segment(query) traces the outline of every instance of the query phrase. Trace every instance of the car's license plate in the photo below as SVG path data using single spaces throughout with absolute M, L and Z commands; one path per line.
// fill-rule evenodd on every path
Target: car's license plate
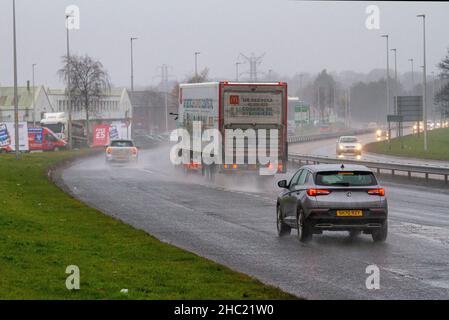
M 340 217 L 362 217 L 363 215 L 363 211 L 361 210 L 337 210 L 337 216 Z

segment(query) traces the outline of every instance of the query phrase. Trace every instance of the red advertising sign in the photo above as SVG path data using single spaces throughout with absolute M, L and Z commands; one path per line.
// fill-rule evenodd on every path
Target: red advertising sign
M 93 146 L 104 146 L 108 145 L 109 141 L 109 135 L 110 125 L 97 125 L 94 127 L 93 134 Z

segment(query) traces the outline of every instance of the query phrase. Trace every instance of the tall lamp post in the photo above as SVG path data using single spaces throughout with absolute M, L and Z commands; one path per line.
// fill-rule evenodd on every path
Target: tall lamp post
M 428 148 L 427 125 L 427 76 L 426 71 L 427 69 L 426 62 L 426 16 L 425 14 L 421 14 L 416 16 L 419 18 L 422 18 L 423 24 L 423 116 L 424 138 L 424 151 L 427 152 Z
M 130 40 L 130 49 L 131 67 L 131 92 L 134 92 L 134 73 L 133 50 L 133 41 L 139 39 L 136 37 L 131 37 Z
M 69 23 L 69 19 L 73 16 L 69 15 L 66 15 L 66 33 L 67 55 L 67 87 L 68 109 L 68 144 L 68 148 L 70 151 L 73 147 L 72 136 L 72 108 L 71 87 L 71 66 L 70 47 L 70 43 L 69 30 L 70 32 Z
M 394 65 L 395 79 L 393 95 L 394 95 L 394 113 L 395 115 L 398 114 L 397 105 L 397 100 L 396 96 L 398 95 L 398 81 L 397 62 L 397 50 L 398 49 L 394 48 L 390 50 L 393 52 L 394 52 Z M 401 135 L 399 134 L 400 128 L 399 123 L 396 123 L 396 132 L 397 136 Z
M 239 65 L 243 64 L 241 62 L 237 62 L 235 63 L 236 67 L 236 82 L 240 81 L 239 80 Z
M 432 78 L 432 83 L 431 98 L 432 104 L 431 102 L 432 110 L 432 120 L 434 124 L 435 122 L 435 101 L 434 99 L 435 95 L 435 91 L 436 81 L 435 72 L 433 71 L 431 72 Z
M 195 77 L 197 81 L 198 79 L 198 55 L 202 54 L 200 52 L 196 52 L 194 53 L 195 55 Z
M 381 37 L 387 38 L 386 39 L 386 55 L 387 61 L 386 59 L 387 69 L 387 74 L 386 85 L 387 97 L 386 112 L 387 116 L 390 112 L 390 88 L 389 84 L 390 80 L 389 59 L 389 35 L 382 35 Z
M 411 68 L 412 84 L 412 92 L 414 89 L 415 84 L 414 79 L 414 60 L 415 59 L 411 58 L 409 60 L 411 63 Z
M 32 84 L 33 88 L 32 92 L 33 96 L 32 104 L 33 110 L 33 127 L 36 127 L 36 114 L 35 97 L 35 68 L 37 64 L 32 64 Z
M 394 60 L 395 70 L 395 81 L 397 82 L 398 80 L 397 75 L 398 77 L 397 68 L 397 50 L 398 49 L 394 48 L 390 50 L 393 52 L 394 52 L 395 62 Z
M 16 161 L 20 159 L 20 152 L 19 147 L 20 149 L 19 134 L 19 122 L 18 99 L 17 76 L 17 58 L 16 35 L 16 25 L 15 4 L 15 0 L 13 0 L 13 61 L 14 67 L 13 65 L 14 73 L 14 110 L 15 138 L 14 140 Z

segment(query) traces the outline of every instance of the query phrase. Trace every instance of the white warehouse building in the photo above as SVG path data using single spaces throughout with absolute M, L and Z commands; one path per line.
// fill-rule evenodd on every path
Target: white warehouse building
M 47 89 L 42 86 L 30 87 L 18 87 L 18 99 L 19 121 L 24 121 L 31 124 L 35 121 L 38 125 L 43 117 L 44 113 L 68 112 L 68 100 L 63 89 Z M 90 108 L 89 117 L 91 125 L 98 123 L 111 123 L 114 121 L 126 121 L 132 119 L 132 108 L 130 98 L 128 92 L 125 88 L 115 88 L 101 97 L 97 103 Z M 11 87 L 0 87 L 0 122 L 10 122 L 14 121 L 14 89 Z M 86 115 L 84 108 L 79 105 L 72 105 L 72 119 L 75 121 L 86 121 Z M 34 95 L 34 104 L 33 101 L 33 93 Z
M 98 100 L 95 104 L 90 107 L 89 112 L 89 118 L 91 123 L 109 123 L 113 121 L 125 121 L 132 118 L 132 110 L 130 98 L 126 89 L 124 88 L 115 88 L 112 89 Z M 68 113 L 69 109 L 68 100 L 64 90 L 47 89 L 47 94 L 52 106 L 55 111 L 53 112 L 63 112 Z M 74 104 L 72 107 L 72 119 L 75 121 L 79 121 L 86 120 L 86 113 L 84 108 L 80 105 Z

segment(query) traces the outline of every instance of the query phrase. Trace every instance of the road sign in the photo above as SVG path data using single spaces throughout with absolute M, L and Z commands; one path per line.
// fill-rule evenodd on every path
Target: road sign
M 307 121 L 307 115 L 309 111 L 309 106 L 305 105 L 304 106 L 301 102 L 300 104 L 295 105 L 295 123 L 306 123 Z
M 403 122 L 403 116 L 401 115 L 387 115 L 387 121 L 390 122 Z
M 402 122 L 415 122 L 423 120 L 423 96 L 397 96 L 395 102 L 396 100 L 396 105 L 397 115 L 402 116 Z

